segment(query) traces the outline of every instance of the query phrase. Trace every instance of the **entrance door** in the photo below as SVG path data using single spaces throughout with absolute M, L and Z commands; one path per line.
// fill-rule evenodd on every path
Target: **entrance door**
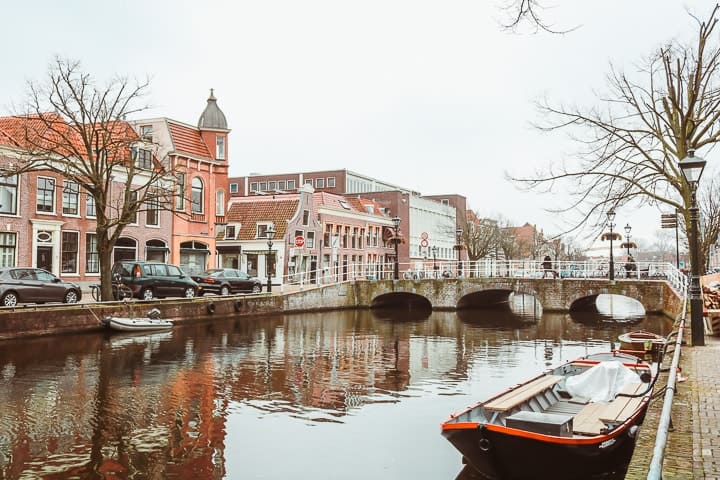
M 37 260 L 36 264 L 37 268 L 41 268 L 47 270 L 48 272 L 52 272 L 52 258 L 53 248 L 50 246 L 38 246 L 36 251 L 37 255 Z

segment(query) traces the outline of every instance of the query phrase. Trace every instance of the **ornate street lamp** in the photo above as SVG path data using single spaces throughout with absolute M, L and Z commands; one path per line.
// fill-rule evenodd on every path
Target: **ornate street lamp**
M 628 222 L 624 228 L 624 229 L 626 233 L 626 240 L 627 252 L 628 258 L 630 255 L 630 249 L 631 245 L 630 240 L 631 236 L 630 233 L 632 229 Z
M 457 229 L 456 232 L 457 246 L 456 244 L 457 252 L 457 260 L 458 264 L 457 269 L 457 276 L 460 277 L 462 276 L 461 249 L 462 251 L 462 239 L 463 229 Z
M 609 280 L 614 282 L 614 269 L 613 246 L 613 240 L 614 236 L 613 229 L 615 225 L 613 222 L 616 214 L 613 208 L 609 208 L 611 209 L 607 212 L 608 225 L 610 232 L 610 240 L 609 263 Z
M 276 233 L 274 227 L 275 226 L 271 224 L 266 230 L 266 234 L 268 249 L 268 253 L 266 261 L 267 279 L 267 292 L 271 293 L 272 289 L 272 281 L 271 262 L 273 241 L 272 241 Z
M 399 228 L 401 221 L 400 217 L 392 217 L 394 232 L 395 253 L 394 274 L 394 279 L 397 280 L 399 279 L 399 258 L 398 254 L 399 234 Z
M 679 161 L 679 166 L 685 180 L 690 188 L 691 193 L 690 216 L 691 226 L 690 233 L 691 273 L 690 296 L 691 320 L 691 334 L 693 346 L 704 346 L 704 332 L 703 309 L 699 279 L 700 273 L 698 238 L 698 223 L 699 211 L 696 199 L 696 191 L 706 163 L 701 157 L 695 157 L 694 150 L 689 150 L 687 157 Z
M 436 263 L 437 251 L 438 250 L 437 246 L 433 246 L 431 249 L 433 257 L 433 274 L 434 278 L 438 278 L 437 271 L 437 267 Z

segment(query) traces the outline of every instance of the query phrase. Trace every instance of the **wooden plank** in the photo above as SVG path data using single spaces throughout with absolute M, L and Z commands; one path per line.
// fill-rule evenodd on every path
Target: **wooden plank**
M 484 405 L 484 408 L 491 411 L 506 411 L 530 399 L 536 395 L 558 383 L 564 377 L 557 375 L 545 375 L 527 384 L 522 385 L 501 395 Z
M 607 404 L 601 403 L 590 403 L 585 405 L 581 411 L 576 414 L 573 420 L 573 430 L 575 434 L 598 435 L 601 433 L 601 429 L 605 428 L 605 424 L 599 419 L 599 415 L 602 410 L 607 407 Z
M 607 404 L 605 409 L 600 412 L 600 420 L 607 422 L 613 422 L 624 421 L 639 405 L 642 401 L 642 397 L 625 397 L 621 396 L 616 398 Z M 647 388 L 647 384 L 630 384 L 625 386 L 620 392 L 626 394 L 636 394 L 642 392 Z

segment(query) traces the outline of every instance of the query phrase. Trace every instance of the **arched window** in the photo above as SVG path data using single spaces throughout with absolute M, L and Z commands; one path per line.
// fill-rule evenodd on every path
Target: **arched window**
M 191 194 L 192 209 L 192 213 L 196 213 L 200 214 L 204 212 L 204 186 L 201 177 L 194 177 L 192 181 Z
M 214 213 L 218 216 L 224 216 L 225 207 L 224 192 L 223 190 L 217 190 L 216 195 L 216 213 Z

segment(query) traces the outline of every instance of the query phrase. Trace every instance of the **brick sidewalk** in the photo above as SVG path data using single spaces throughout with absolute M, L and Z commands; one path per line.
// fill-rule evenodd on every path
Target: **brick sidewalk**
M 707 336 L 705 346 L 701 347 L 682 346 L 680 364 L 685 381 L 677 384 L 671 413 L 673 430 L 669 432 L 662 472 L 662 480 L 683 479 L 711 479 L 720 480 L 720 338 Z M 646 479 L 653 452 L 659 418 L 662 408 L 662 400 L 660 399 L 650 405 L 632 461 L 625 478 L 631 480 Z M 666 373 L 659 381 L 666 382 L 667 377 Z M 664 363 L 669 365 L 669 357 Z

